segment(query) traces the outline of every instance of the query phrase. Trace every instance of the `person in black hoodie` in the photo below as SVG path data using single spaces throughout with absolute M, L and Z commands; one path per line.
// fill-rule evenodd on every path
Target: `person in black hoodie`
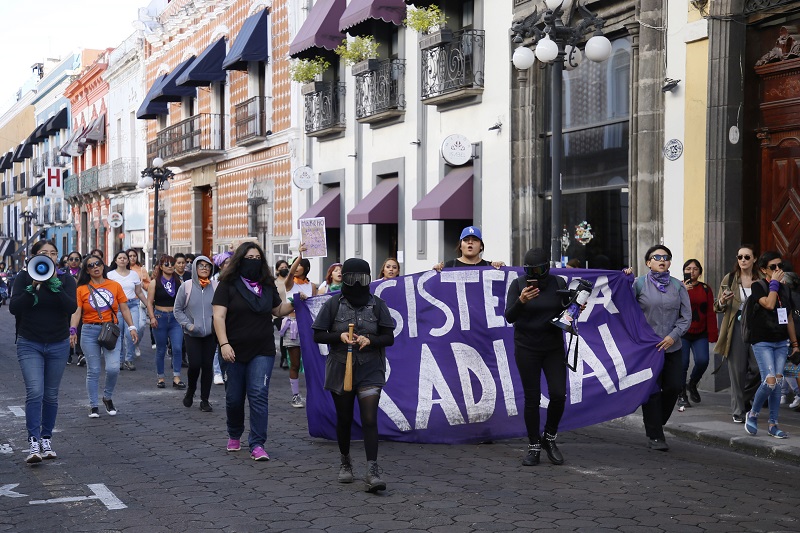
M 386 367 L 385 348 L 394 344 L 394 322 L 384 301 L 370 293 L 371 272 L 369 264 L 362 259 L 352 258 L 345 261 L 342 267 L 342 283 L 341 294 L 333 294 L 320 310 L 313 324 L 315 342 L 330 345 L 330 351 L 326 363 L 324 388 L 332 393 L 337 416 L 337 439 L 342 461 L 337 480 L 341 483 L 351 483 L 353 479 L 350 444 L 355 399 L 358 398 L 364 443 L 368 466 L 365 478 L 366 491 L 374 493 L 386 489 L 386 484 L 380 477 L 381 471 L 377 464 L 378 442 L 378 407 L 382 389 L 385 385 L 385 373 Z M 349 345 L 353 345 L 352 362 L 352 391 L 345 391 L 343 387 Z M 353 338 L 349 338 L 348 326 L 355 323 Z
M 557 291 L 567 287 L 561 278 L 549 275 L 550 268 L 546 252 L 538 248 L 527 251 L 524 260 L 524 274 L 511 283 L 507 294 L 505 316 L 506 320 L 514 326 L 515 359 L 522 382 L 525 398 L 524 416 L 529 442 L 527 453 L 522 462 L 526 467 L 539 464 L 541 450 L 544 449 L 552 463 L 558 465 L 563 464 L 564 458 L 556 444 L 557 431 L 566 403 L 566 378 L 565 351 L 562 330 L 549 323 L 569 302 Z M 540 417 L 541 375 L 543 371 L 545 375 L 549 397 L 549 404 L 543 433 L 539 435 Z
M 58 457 L 50 445 L 58 409 L 58 396 L 60 384 L 70 351 L 70 318 L 77 308 L 76 283 L 73 277 L 67 273 L 60 274 L 54 269 L 54 274 L 50 279 L 41 282 L 33 280 L 27 271 L 20 272 L 16 279 L 10 305 L 10 312 L 17 318 L 17 354 L 26 387 L 26 423 L 28 432 L 29 454 L 26 458 L 26 463 L 36 463 Z M 58 253 L 54 242 L 43 240 L 35 243 L 31 250 L 32 256 L 45 255 L 54 262 L 58 261 Z

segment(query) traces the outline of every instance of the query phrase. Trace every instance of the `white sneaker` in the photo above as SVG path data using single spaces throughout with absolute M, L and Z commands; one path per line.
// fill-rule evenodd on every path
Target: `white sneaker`
M 42 457 L 40 449 L 40 444 L 35 437 L 28 437 L 29 445 L 29 453 L 26 459 L 26 463 L 32 464 L 42 462 Z
M 787 396 L 786 394 L 782 395 L 781 394 L 780 405 L 784 405 L 788 403 Z
M 214 384 L 219 385 L 223 385 L 224 383 L 223 376 L 220 374 L 215 374 L 214 377 L 214 381 L 213 379 Z
M 157 348 L 156 344 L 152 344 L 151 347 L 152 350 L 156 350 Z
M 57 454 L 52 450 L 51 443 L 51 439 L 47 438 L 42 438 L 41 443 L 41 451 L 43 459 L 52 459 L 57 458 Z
M 793 409 L 800 407 L 800 395 L 797 395 L 789 406 L 792 410 Z
M 137 357 L 141 357 L 141 351 L 139 347 L 137 345 L 135 348 L 135 356 Z
M 292 407 L 298 408 L 302 408 L 306 405 L 305 404 L 304 400 L 300 394 L 295 394 L 292 398 L 290 403 Z

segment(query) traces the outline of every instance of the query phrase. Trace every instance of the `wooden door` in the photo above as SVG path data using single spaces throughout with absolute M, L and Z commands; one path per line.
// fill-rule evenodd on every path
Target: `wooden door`
M 210 258 L 212 254 L 214 233 L 213 228 L 213 195 L 212 190 L 209 186 L 206 190 L 205 188 L 202 195 L 202 253 Z
M 761 233 L 762 251 L 773 250 L 780 252 L 783 258 L 791 260 L 796 270 L 800 265 L 800 141 L 796 138 L 786 138 L 777 147 L 765 147 L 762 151 L 762 214 Z

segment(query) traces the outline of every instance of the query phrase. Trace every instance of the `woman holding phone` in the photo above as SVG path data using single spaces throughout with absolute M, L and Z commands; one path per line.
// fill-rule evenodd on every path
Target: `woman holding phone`
M 713 310 L 717 313 L 724 313 L 715 352 L 727 359 L 730 381 L 731 411 L 733 423 L 744 423 L 746 413 L 760 382 L 757 366 L 751 346 L 742 341 L 739 318 L 746 299 L 751 293 L 753 283 L 761 278 L 759 271 L 753 268 L 756 260 L 755 249 L 752 245 L 742 245 L 738 250 L 733 270 L 722 279 L 718 298 L 715 302 Z M 748 381 L 748 368 L 756 378 Z

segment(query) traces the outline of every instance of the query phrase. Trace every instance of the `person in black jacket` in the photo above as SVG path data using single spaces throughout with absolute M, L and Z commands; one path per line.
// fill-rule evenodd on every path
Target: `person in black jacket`
M 566 403 L 566 378 L 565 351 L 562 330 L 549 323 L 566 305 L 565 296 L 556 292 L 567 285 L 558 281 L 562 279 L 548 274 L 550 268 L 546 252 L 539 248 L 527 251 L 524 260 L 524 274 L 511 284 L 507 293 L 505 319 L 514 326 L 515 359 L 522 382 L 525 396 L 524 417 L 529 440 L 528 452 L 521 463 L 527 467 L 539 464 L 541 450 L 544 449 L 552 463 L 558 465 L 563 464 L 564 458 L 556 444 L 557 431 Z M 545 375 L 549 397 L 549 404 L 543 433 L 539 435 L 540 417 L 541 375 L 543 371 Z
M 361 416 L 361 423 L 368 467 L 365 479 L 366 491 L 374 493 L 386 489 L 386 484 L 380 477 L 381 471 L 377 465 L 378 442 L 377 416 L 381 392 L 385 384 L 386 359 L 384 348 L 394 344 L 394 322 L 384 301 L 369 293 L 371 274 L 369 264 L 362 259 L 352 258 L 345 261 L 342 267 L 342 283 L 341 294 L 334 294 L 322 307 L 313 324 L 315 342 L 330 345 L 330 352 L 327 358 L 324 388 L 332 393 L 337 415 L 337 439 L 341 457 L 341 465 L 337 480 L 341 483 L 351 483 L 353 479 L 350 445 L 355 400 L 357 395 Z M 352 391 L 345 391 L 343 387 L 349 345 L 353 345 L 352 362 Z M 351 340 L 348 329 L 350 323 L 356 326 Z
M 53 276 L 45 281 L 34 281 L 27 271 L 20 272 L 15 281 L 15 288 L 10 304 L 10 312 L 17 318 L 17 354 L 26 387 L 26 424 L 28 432 L 29 452 L 26 463 L 37 463 L 57 456 L 50 445 L 58 409 L 58 396 L 60 384 L 70 351 L 70 318 L 77 308 L 76 293 L 76 283 L 73 277 L 67 273 L 58 276 L 55 267 Z M 32 256 L 41 255 L 48 257 L 55 263 L 59 257 L 55 242 L 42 240 L 35 243 L 31 250 Z

